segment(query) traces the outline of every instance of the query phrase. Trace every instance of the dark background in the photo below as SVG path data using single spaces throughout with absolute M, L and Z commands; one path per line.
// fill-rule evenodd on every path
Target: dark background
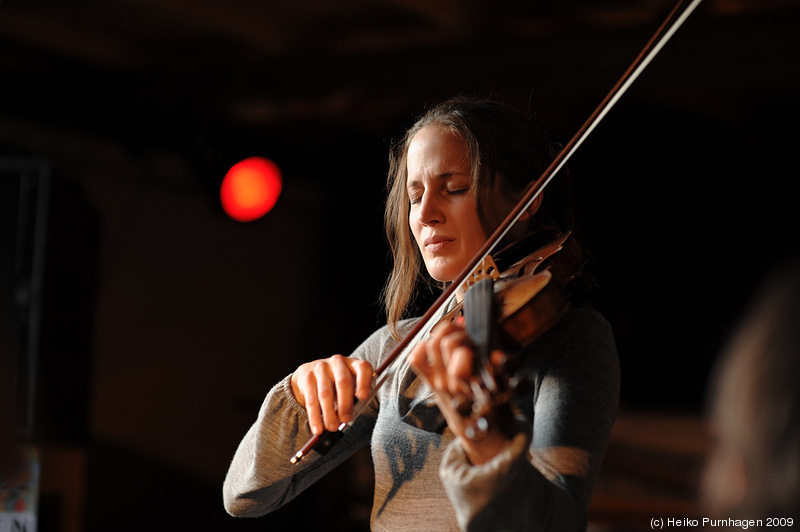
M 229 460 L 268 388 L 303 361 L 350 351 L 382 322 L 378 298 L 390 264 L 381 226 L 388 147 L 427 105 L 454 94 L 493 95 L 535 114 L 561 142 L 567 142 L 632 61 L 673 5 L 666 1 L 312 1 L 117 0 L 0 2 L 0 133 L 4 348 L 14 409 L 24 437 L 43 447 L 41 530 L 257 530 L 288 527 L 347 530 L 363 528 L 370 502 L 368 455 L 361 456 L 283 510 L 257 521 L 229 519 L 221 507 L 221 483 Z M 622 412 L 700 414 L 711 365 L 765 274 L 798 252 L 795 151 L 800 110 L 800 11 L 795 1 L 706 0 L 576 154 L 571 163 L 581 218 L 592 249 L 604 266 L 609 297 L 604 309 L 616 332 L 623 374 Z M 261 220 L 243 225 L 226 218 L 218 203 L 219 184 L 229 166 L 252 154 L 273 158 L 284 171 L 284 192 L 274 210 Z M 22 384 L 29 368 L 35 378 L 32 420 L 19 413 L 28 400 Z M 17 339 L 30 332 L 38 329 L 34 365 Z M 13 269 L 40 251 L 41 271 Z M 37 184 L 29 196 L 20 193 L 21 182 Z M 20 224 L 20 211 L 31 217 L 31 228 Z M 21 299 L 37 281 L 42 291 Z

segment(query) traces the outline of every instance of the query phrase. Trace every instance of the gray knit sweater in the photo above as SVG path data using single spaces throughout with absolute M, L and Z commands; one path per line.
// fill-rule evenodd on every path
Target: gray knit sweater
M 313 452 L 295 466 L 288 460 L 311 436 L 305 411 L 294 398 L 288 376 L 268 393 L 257 419 L 238 446 L 223 486 L 225 509 L 236 516 L 261 516 L 279 508 L 364 445 L 370 444 L 375 468 L 375 491 L 371 519 L 373 531 L 526 530 L 551 530 L 560 532 L 586 529 L 586 510 L 618 408 L 619 366 L 611 328 L 596 310 L 578 306 L 528 348 L 519 373 L 533 384 L 530 394 L 516 397 L 514 407 L 520 431 L 506 450 L 482 466 L 472 466 L 435 405 L 432 390 L 405 364 L 393 373 L 372 404 L 324 457 Z M 351 356 L 366 359 L 376 368 L 396 344 L 385 326 L 371 335 Z M 583 466 L 575 470 L 567 457 L 584 456 Z M 401 333 L 410 329 L 412 321 L 401 322 Z

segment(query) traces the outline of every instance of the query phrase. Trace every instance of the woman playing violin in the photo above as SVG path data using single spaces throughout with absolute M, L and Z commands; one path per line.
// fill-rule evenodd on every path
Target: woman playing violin
M 458 98 L 446 101 L 425 113 L 392 149 L 386 226 L 395 261 L 384 295 L 388 322 L 346 358 L 339 355 L 303 364 L 269 391 L 257 419 L 238 447 L 224 483 L 224 507 L 235 516 L 260 516 L 278 508 L 365 445 L 370 445 L 375 469 L 375 490 L 371 519 L 372 530 L 585 530 L 586 510 L 618 407 L 619 367 L 611 328 L 598 311 L 587 305 L 573 304 L 566 315 L 523 350 L 514 376 L 524 377 L 532 386 L 512 399 L 513 430 L 503 430 L 491 424 L 478 435 L 469 432 L 470 416 L 454 406 L 453 397 L 462 396 L 473 386 L 474 346 L 460 321 L 442 322 L 400 364 L 360 416 L 353 420 L 354 399 L 365 400 L 371 392 L 373 371 L 416 322 L 404 317 L 421 276 L 444 285 L 454 281 L 480 250 L 485 241 L 552 159 L 552 149 L 539 129 L 520 114 L 496 102 Z M 506 238 L 510 242 L 537 231 L 573 229 L 572 203 L 566 179 L 557 175 L 553 186 L 540 194 Z M 288 459 L 309 438 L 352 421 L 352 425 L 324 456 L 313 454 L 294 466 Z

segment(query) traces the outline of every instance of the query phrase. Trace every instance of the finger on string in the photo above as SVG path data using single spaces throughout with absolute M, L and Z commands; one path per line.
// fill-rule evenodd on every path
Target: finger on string
M 450 365 L 450 359 L 454 350 L 464 347 L 471 351 L 473 350 L 474 346 L 468 334 L 462 329 L 456 329 L 450 331 L 440 339 L 440 344 L 442 352 L 446 354 L 446 358 L 445 363 Z
M 491 352 L 490 357 L 490 361 L 495 367 L 499 367 L 506 363 L 508 359 L 508 356 L 505 351 L 496 349 Z
M 474 352 L 470 345 L 462 344 L 452 350 L 447 370 L 448 379 L 447 383 L 449 392 L 454 395 L 461 394 L 466 394 L 470 392 L 470 386 L 468 382 L 473 376 L 472 368 L 473 364 Z

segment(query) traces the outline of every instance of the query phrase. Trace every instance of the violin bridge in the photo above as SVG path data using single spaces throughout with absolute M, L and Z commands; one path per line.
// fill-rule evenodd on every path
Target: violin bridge
M 462 289 L 465 291 L 474 284 L 484 279 L 490 278 L 496 281 L 499 277 L 499 270 L 494 260 L 490 255 L 486 255 L 486 257 L 481 261 L 467 278 L 462 285 Z

